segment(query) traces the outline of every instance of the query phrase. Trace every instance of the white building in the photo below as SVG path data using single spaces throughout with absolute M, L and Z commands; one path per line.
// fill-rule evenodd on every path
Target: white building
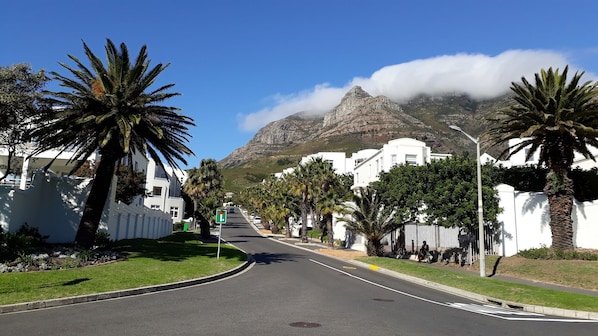
M 320 158 L 324 161 L 329 163 L 333 169 L 335 173 L 340 175 L 353 172 L 354 162 L 352 158 L 347 158 L 345 152 L 317 152 L 319 153 L 309 155 L 302 158 L 299 165 L 303 165 L 312 160 L 316 158 Z
M 144 205 L 150 209 L 159 210 L 170 214 L 174 222 L 179 222 L 183 220 L 184 214 L 185 204 L 181 194 L 182 190 L 182 186 L 187 178 L 187 173 L 181 170 L 176 170 L 171 167 L 166 166 L 164 170 L 152 160 L 149 160 L 147 168 L 147 178 L 146 187 L 148 193 L 144 200 Z
M 184 202 L 181 196 L 181 187 L 187 174 L 179 169 L 175 174 L 173 168 L 167 167 L 168 172 L 163 172 L 162 168 L 157 169 L 154 162 L 141 153 L 135 153 L 131 158 L 133 168 L 146 174 L 146 187 L 150 195 L 144 198 L 139 196 L 134 199 L 131 205 L 136 206 L 146 206 L 152 209 L 158 209 L 171 215 L 174 222 L 182 221 L 184 213 Z M 28 188 L 35 171 L 45 167 L 51 163 L 48 169 L 58 176 L 68 175 L 76 162 L 70 162 L 76 152 L 68 151 L 49 150 L 28 158 L 33 149 L 33 146 L 26 146 L 13 158 L 13 162 L 21 166 L 17 173 L 9 175 L 2 183 L 24 190 Z M 6 148 L 0 147 L 0 177 L 6 170 L 8 152 Z M 100 159 L 99 154 L 95 153 L 86 160 L 94 162 Z M 128 158 L 124 157 L 119 164 L 128 165 Z
M 423 165 L 437 159 L 442 159 L 452 156 L 449 154 L 440 154 L 432 153 L 430 148 L 424 142 L 409 138 L 401 138 L 390 141 L 366 159 L 359 162 L 354 168 L 354 182 L 353 189 L 366 187 L 371 183 L 378 180 L 380 173 L 389 171 L 393 167 L 400 164 L 419 165 Z
M 500 164 L 505 167 L 509 167 L 531 165 L 537 165 L 539 161 L 539 156 L 540 152 L 539 149 L 534 152 L 530 158 L 526 160 L 528 154 L 531 146 L 529 146 L 512 155 L 508 160 L 502 161 L 497 161 L 496 164 Z M 586 158 L 581 154 L 575 151 L 572 168 L 580 168 L 584 170 L 589 170 L 598 167 L 598 163 L 592 159 Z M 525 140 L 523 138 L 518 138 L 516 139 L 510 139 L 508 144 L 510 148 Z M 598 148 L 589 146 L 590 152 L 596 157 L 598 157 Z
M 43 168 L 52 162 L 48 169 L 58 175 L 67 175 L 71 170 L 75 164 L 74 162 L 69 163 L 75 153 L 72 151 L 65 151 L 61 152 L 57 150 L 51 150 L 40 153 L 31 158 L 27 158 L 34 149 L 32 146 L 25 145 L 22 150 L 16 153 L 12 160 L 11 165 L 16 165 L 20 166 L 20 170 L 13 174 L 9 174 L 2 182 L 2 184 L 15 186 L 24 191 L 30 183 L 34 172 L 39 169 Z M 8 151 L 6 147 L 0 147 L 0 178 L 6 171 L 8 160 Z M 97 160 L 97 153 L 95 153 L 87 160 Z

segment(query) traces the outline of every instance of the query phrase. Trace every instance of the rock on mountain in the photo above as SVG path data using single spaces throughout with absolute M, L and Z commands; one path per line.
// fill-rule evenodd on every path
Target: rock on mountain
M 484 129 L 486 117 L 498 108 L 505 106 L 508 101 L 506 97 L 480 102 L 463 95 L 449 95 L 441 97 L 420 96 L 408 102 L 400 104 L 384 96 L 373 97 L 357 85 L 348 91 L 336 107 L 322 116 L 311 115 L 305 112 L 298 113 L 266 125 L 244 146 L 235 150 L 220 162 L 221 167 L 228 168 L 241 166 L 258 158 L 273 156 L 294 150 L 299 151 L 299 147 L 309 145 L 310 153 L 335 148 L 335 144 L 339 144 L 339 152 L 347 148 L 347 142 L 351 142 L 351 149 L 376 148 L 392 139 L 403 137 L 411 137 L 425 142 L 437 152 L 451 152 L 471 147 L 468 140 L 446 127 L 451 124 L 456 124 L 477 135 Z

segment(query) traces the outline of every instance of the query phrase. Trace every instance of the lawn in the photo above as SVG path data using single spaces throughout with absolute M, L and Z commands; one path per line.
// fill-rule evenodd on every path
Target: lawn
M 94 266 L 65 270 L 30 272 L 0 274 L 0 305 L 35 301 L 113 291 L 174 282 L 199 278 L 220 273 L 234 268 L 246 261 L 246 254 L 232 246 L 221 244 L 220 258 L 217 258 L 217 243 L 201 243 L 191 232 L 173 234 L 160 240 L 138 239 L 118 241 L 113 248 L 127 255 L 126 260 Z
M 488 277 L 482 278 L 478 275 L 461 272 L 455 269 L 434 267 L 427 264 L 414 263 L 412 261 L 378 257 L 363 257 L 356 260 L 391 270 L 452 287 L 510 302 L 566 309 L 594 312 L 598 312 L 598 297 L 554 290 L 504 281 Z M 594 289 L 598 288 L 598 262 L 594 261 L 562 260 L 541 260 L 527 259 L 517 256 L 508 258 L 488 257 L 487 262 L 487 274 L 492 274 L 492 266 L 496 265 L 496 273 L 526 279 L 546 282 L 579 288 Z

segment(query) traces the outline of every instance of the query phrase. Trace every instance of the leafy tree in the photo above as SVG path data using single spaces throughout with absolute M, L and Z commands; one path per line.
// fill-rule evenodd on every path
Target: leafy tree
M 95 176 L 96 166 L 96 162 L 92 160 L 86 160 L 77 170 L 73 172 L 73 176 L 74 175 L 78 177 L 88 178 L 92 178 Z
M 501 166 L 497 167 L 492 167 L 490 173 L 494 175 L 492 178 L 496 185 L 502 183 L 512 186 L 515 190 L 527 192 L 542 192 L 546 182 L 547 168 L 536 165 L 529 165 L 527 166 L 518 166 L 506 168 Z M 584 170 L 578 167 L 571 170 L 569 174 L 573 182 L 574 192 L 575 199 L 581 202 L 592 201 L 598 199 L 598 168 L 593 168 L 589 170 Z
M 428 222 L 448 227 L 462 227 L 471 232 L 475 232 L 479 225 L 478 217 L 477 170 L 477 161 L 469 156 L 454 156 L 446 159 L 433 161 L 425 166 L 427 178 L 425 183 L 422 201 L 425 206 L 424 212 Z M 498 195 L 491 180 L 491 176 L 487 171 L 492 168 L 488 165 L 484 165 L 482 171 L 482 191 L 484 223 L 495 227 L 497 223 L 497 216 L 500 211 Z
M 501 153 L 501 157 L 509 157 L 522 150 L 528 150 L 526 159 L 530 158 L 539 149 L 539 163 L 546 166 L 547 172 L 544 192 L 548 198 L 552 239 L 552 248 L 561 249 L 573 249 L 573 227 L 571 218 L 574 196 L 574 188 L 570 173 L 575 151 L 587 158 L 595 159 L 589 148 L 598 146 L 598 109 L 594 99 L 598 96 L 597 83 L 586 82 L 579 83 L 584 73 L 575 73 L 571 81 L 567 81 L 568 67 L 562 73 L 551 68 L 535 74 L 535 85 L 523 77 L 521 83 L 512 83 L 511 89 L 514 93 L 514 104 L 500 112 L 499 116 L 491 121 L 495 122 L 487 132 L 491 144 L 497 146 L 507 144 L 512 139 L 523 139 L 518 143 L 510 146 Z
M 143 172 L 135 170 L 132 166 L 119 165 L 117 168 L 116 173 L 118 180 L 116 191 L 116 201 L 120 201 L 125 204 L 130 205 L 136 196 L 141 196 L 145 197 L 146 193 L 145 182 L 146 184 L 146 176 Z
M 342 219 L 346 222 L 346 228 L 352 232 L 362 234 L 367 240 L 366 251 L 368 256 L 384 256 L 384 251 L 381 241 L 386 235 L 400 227 L 403 224 L 398 221 L 392 206 L 385 206 L 379 194 L 370 189 L 360 189 L 353 197 L 353 204 L 346 206 L 346 211 L 349 215 Z
M 372 183 L 372 187 L 380 196 L 384 203 L 395 208 L 397 218 L 400 222 L 405 223 L 416 221 L 421 209 L 422 210 L 424 194 L 426 190 L 428 178 L 427 166 L 414 166 L 402 164 L 394 167 L 388 172 L 381 173 L 378 181 Z
M 17 173 L 17 162 L 13 160 L 19 153 L 24 151 L 24 145 L 30 140 L 29 135 L 31 128 L 31 121 L 44 107 L 41 90 L 48 79 L 43 70 L 33 74 L 30 64 L 16 64 L 8 67 L 0 67 L 0 146 L 4 148 L 7 152 L 7 158 L 6 167 L 3 172 L 0 172 L 0 181 L 4 179 L 10 174 Z
M 200 218 L 200 232 L 203 238 L 207 238 L 210 236 L 209 225 L 215 215 L 215 212 L 222 203 L 224 198 L 223 185 L 223 178 L 216 161 L 213 159 L 202 159 L 199 168 L 194 168 L 188 171 L 188 177 L 183 186 L 183 191 L 193 200 L 194 208 L 194 218 Z
M 130 157 L 137 152 L 147 153 L 158 165 L 164 168 L 163 159 L 172 167 L 178 168 L 178 162 L 186 163 L 185 157 L 194 153 L 185 144 L 190 136 L 187 128 L 194 125 L 192 119 L 179 113 L 179 108 L 161 105 L 166 100 L 180 94 L 168 92 L 175 84 L 153 88 L 156 79 L 169 65 L 158 64 L 151 69 L 146 46 L 142 47 L 132 64 L 127 47 L 123 42 L 118 50 L 109 38 L 105 46 L 106 56 L 106 65 L 83 43 L 85 53 L 91 65 L 91 69 L 86 66 L 75 56 L 69 55 L 76 67 L 60 63 L 74 78 L 67 77 L 55 72 L 50 73 L 68 92 L 47 92 L 50 103 L 56 108 L 36 121 L 37 128 L 32 132 L 38 143 L 37 153 L 50 149 L 74 149 L 75 153 L 72 160 L 77 162 L 73 170 L 78 169 L 93 152 L 99 152 L 101 159 L 96 168 L 96 174 L 85 205 L 75 240 L 77 246 L 87 249 L 92 247 L 117 163 L 123 157 Z

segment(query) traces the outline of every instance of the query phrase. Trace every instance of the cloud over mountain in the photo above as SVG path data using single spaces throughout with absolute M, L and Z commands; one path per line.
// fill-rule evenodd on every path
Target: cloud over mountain
M 558 52 L 538 50 L 510 50 L 495 56 L 489 56 L 481 54 L 466 54 L 446 55 L 387 66 L 375 72 L 368 78 L 356 77 L 343 87 L 332 87 L 327 84 L 318 84 L 311 89 L 292 94 L 275 96 L 273 105 L 256 112 L 240 116 L 240 128 L 249 131 L 254 131 L 271 122 L 301 111 L 316 114 L 323 114 L 336 106 L 344 95 L 351 87 L 358 85 L 373 96 L 384 95 L 395 101 L 402 102 L 420 94 L 437 95 L 453 93 L 464 93 L 478 99 L 493 98 L 508 92 L 511 82 L 519 82 L 522 76 L 533 81 L 533 75 L 541 70 L 550 67 L 563 69 L 568 63 L 571 71 L 579 71 L 573 65 L 569 64 L 566 56 Z

